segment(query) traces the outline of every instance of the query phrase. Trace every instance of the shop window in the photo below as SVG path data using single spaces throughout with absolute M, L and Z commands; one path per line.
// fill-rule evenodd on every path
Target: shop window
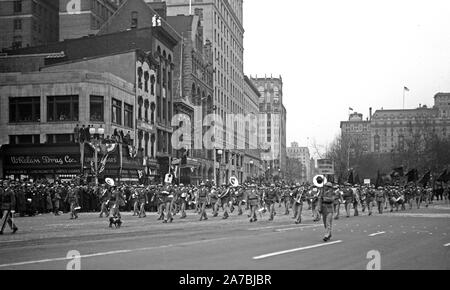
M 79 96 L 49 96 L 47 99 L 48 122 L 53 122 L 76 121 L 78 121 L 79 117 Z
M 50 144 L 64 144 L 73 143 L 74 141 L 74 134 L 48 134 L 47 137 L 47 143 Z
M 10 122 L 14 123 L 23 122 L 40 122 L 40 97 L 15 97 L 9 99 L 10 111 Z
M 124 103 L 124 126 L 129 128 L 133 128 L 133 106 L 128 104 Z
M 104 97 L 102 96 L 97 96 L 91 95 L 90 98 L 90 121 L 95 122 L 103 122 L 104 120 Z
M 38 135 L 10 135 L 9 138 L 10 142 L 8 142 L 12 145 L 27 144 L 39 144 L 40 142 L 40 136 Z
M 122 102 L 115 99 L 112 99 L 112 123 L 119 125 L 123 124 L 122 123 L 121 117 L 122 113 Z

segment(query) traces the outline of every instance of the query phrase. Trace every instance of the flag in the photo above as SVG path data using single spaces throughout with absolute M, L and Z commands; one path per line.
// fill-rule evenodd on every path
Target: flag
M 108 157 L 110 156 L 106 155 L 101 159 L 100 164 L 100 168 L 98 172 L 99 174 L 103 172 L 105 170 Z
M 352 170 L 349 175 L 347 182 L 350 184 L 354 184 L 354 177 L 353 170 Z
M 410 182 L 414 182 L 418 180 L 418 173 L 417 169 L 413 169 L 411 170 L 406 174 L 407 178 L 407 182 L 409 183 Z
M 405 176 L 404 175 L 404 168 L 402 167 L 397 167 L 399 168 L 394 168 L 392 173 L 391 174 L 391 178 L 396 178 Z
M 424 186 L 422 187 L 426 187 L 429 182 L 431 179 L 431 171 L 428 171 L 420 181 L 420 185 L 421 184 Z
M 409 88 L 405 86 L 404 89 L 405 91 L 409 92 L 411 90 Z

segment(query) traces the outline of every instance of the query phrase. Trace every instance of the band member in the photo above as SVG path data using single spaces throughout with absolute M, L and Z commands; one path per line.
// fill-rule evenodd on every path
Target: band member
M 219 206 L 219 193 L 215 186 L 214 185 L 211 189 L 211 190 L 209 193 L 209 203 L 212 207 L 213 211 L 213 217 L 217 217 L 218 216 Z
M 375 192 L 374 185 L 373 185 L 368 189 L 366 199 L 366 203 L 368 210 L 368 215 L 371 216 L 372 214 L 372 208 L 374 204 L 375 196 Z
M 146 218 L 145 207 L 148 203 L 148 197 L 147 192 L 143 185 L 141 185 L 139 189 L 135 192 L 137 192 L 137 198 L 139 205 L 139 218 Z
M 206 212 L 206 205 L 210 202 L 208 193 L 204 183 L 202 183 L 198 192 L 198 204 L 200 208 L 200 212 L 201 218 L 200 216 L 200 221 L 204 220 L 208 220 L 208 218 Z
M 221 204 L 224 210 L 224 214 L 223 219 L 227 219 L 229 216 L 228 212 L 230 200 L 231 200 L 231 195 L 233 194 L 233 190 L 225 185 L 223 185 L 221 191 L 221 192 L 218 198 L 218 203 Z
M 247 193 L 247 203 L 250 207 L 250 218 L 251 216 L 250 222 L 255 222 L 257 221 L 257 217 L 256 212 L 258 208 L 258 206 L 260 202 L 260 198 L 256 190 L 256 185 L 252 184 L 248 190 Z
M 360 200 L 363 214 L 365 212 L 367 205 L 367 196 L 368 190 L 367 186 L 365 186 L 361 189 L 360 194 Z
M 345 183 L 345 187 L 343 190 L 343 197 L 346 214 L 346 217 L 349 218 L 350 216 L 350 210 L 353 203 L 353 192 L 351 188 L 351 184 L 347 183 Z
M 54 192 L 53 199 L 52 198 L 53 204 L 54 214 L 55 216 L 59 216 L 60 207 L 60 203 L 62 199 L 61 194 L 61 190 L 59 186 L 55 186 L 54 188 Z
M 319 195 L 320 193 L 318 188 L 317 187 L 313 187 L 310 191 L 309 195 L 310 199 L 313 221 L 316 222 L 320 221 L 320 217 L 318 205 L 318 201 Z
M 125 206 L 125 198 L 122 191 L 117 188 L 117 187 L 113 185 L 111 190 L 111 194 L 110 199 L 108 203 L 110 208 L 110 212 L 109 214 L 110 218 L 109 220 L 110 222 L 109 227 L 112 227 L 113 223 L 116 227 L 120 228 L 122 224 L 121 218 L 120 209 L 121 206 Z
M 129 197 L 129 202 L 132 204 L 133 208 L 133 215 L 131 216 L 138 216 L 139 214 L 139 205 L 138 194 L 138 190 L 133 188 L 130 189 L 131 193 Z
M 325 234 L 323 240 L 325 242 L 329 241 L 332 236 L 332 225 L 334 205 L 336 199 L 337 199 L 336 195 L 337 195 L 336 191 L 333 189 L 333 185 L 329 182 L 325 184 L 325 186 L 320 192 L 318 202 L 319 212 L 322 216 L 323 221 L 325 229 Z
M 13 217 L 15 212 L 16 202 L 16 198 L 13 190 L 10 186 L 5 184 L 4 189 L 0 188 L 0 202 L 1 206 L 2 216 L 0 224 L 1 228 L 0 229 L 0 235 L 3 235 L 4 230 L 7 223 L 11 229 L 13 234 L 17 232 L 18 228 L 13 221 Z
M 295 223 L 299 225 L 302 221 L 302 215 L 303 205 L 306 198 L 305 197 L 305 193 L 306 189 L 302 188 L 298 188 L 295 190 L 294 201 L 294 206 L 295 208 L 294 213 L 294 218 L 296 219 Z
M 279 203 L 280 201 L 280 197 L 279 197 L 275 188 L 271 187 L 271 188 L 265 190 L 263 189 L 262 188 L 263 194 L 264 192 L 263 197 L 264 201 L 267 206 L 269 210 L 270 216 L 269 221 L 273 221 L 276 214 L 275 211 L 275 203 Z
M 162 195 L 164 199 L 165 214 L 163 223 L 173 222 L 173 217 L 172 213 L 173 201 L 175 196 L 175 192 L 173 187 L 169 185 L 167 185 L 162 192 Z
M 242 207 L 245 203 L 245 191 L 244 187 L 240 186 L 234 191 L 235 193 L 235 204 L 238 208 L 238 216 L 242 215 L 243 213 Z
M 375 195 L 378 209 L 379 214 L 383 214 L 383 209 L 385 206 L 385 192 L 383 187 L 377 187 L 379 188 L 375 191 Z
M 335 199 L 333 203 L 333 208 L 335 215 L 334 219 L 337 220 L 339 219 L 340 215 L 340 207 L 343 202 L 342 196 L 343 192 L 342 191 L 337 184 L 333 188 L 335 191 Z
M 352 198 L 353 202 L 354 216 L 359 216 L 358 207 L 358 206 L 361 202 L 360 201 L 360 188 L 359 188 L 355 186 L 354 188 L 351 188 L 353 196 Z
M 181 204 L 180 208 L 181 214 L 181 218 L 179 219 L 184 219 L 187 217 L 186 212 L 186 208 L 189 201 L 189 197 L 190 197 L 189 193 L 188 188 L 184 187 L 184 185 L 180 183 L 180 187 L 178 199 L 179 200 Z
M 104 217 L 103 216 L 104 213 L 107 219 L 109 217 L 108 200 L 110 199 L 111 191 L 110 189 L 105 187 L 106 186 L 101 186 L 103 187 L 98 187 L 97 196 L 98 194 L 101 205 L 101 211 L 99 217 L 100 218 Z
M 79 209 L 79 199 L 78 188 L 73 185 L 75 184 L 71 184 L 66 197 L 65 201 L 67 204 L 68 202 L 70 206 L 71 220 L 75 219 L 79 219 L 78 218 L 77 210 Z

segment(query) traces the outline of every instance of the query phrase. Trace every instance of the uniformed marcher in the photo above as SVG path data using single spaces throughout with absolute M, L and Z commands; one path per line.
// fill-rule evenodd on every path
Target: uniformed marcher
M 147 192 L 142 184 L 137 191 L 137 198 L 139 205 L 139 218 L 146 218 L 145 207 L 148 203 L 148 197 Z
M 306 189 L 302 187 L 296 189 L 294 195 L 294 217 L 296 221 L 295 222 L 296 224 L 300 224 L 302 221 L 302 213 L 304 201 L 306 200 L 305 196 L 304 192 L 305 194 Z
M 333 203 L 333 209 L 335 214 L 334 219 L 337 220 L 339 219 L 340 215 L 340 207 L 343 202 L 342 196 L 343 194 L 342 190 L 340 189 L 338 185 L 334 185 L 333 188 L 335 191 L 335 199 Z
M 279 197 L 275 188 L 272 187 L 265 190 L 263 188 L 263 190 L 265 194 L 263 195 L 264 199 L 264 201 L 269 210 L 270 216 L 269 221 L 273 221 L 276 213 L 275 212 L 275 203 L 279 203 L 280 201 L 280 197 Z
M 65 202 L 69 204 L 70 206 L 70 210 L 71 218 L 69 219 L 78 219 L 78 215 L 77 211 L 79 208 L 79 197 L 78 188 L 77 186 L 76 188 L 74 184 L 71 184 L 67 194 Z
M 208 220 L 208 218 L 206 212 L 206 206 L 209 202 L 209 195 L 204 183 L 203 182 L 200 186 L 200 188 L 198 191 L 198 204 L 200 208 L 200 221 L 204 220 Z
M 325 235 L 323 239 L 326 242 L 330 240 L 332 236 L 332 223 L 334 212 L 334 205 L 336 198 L 336 193 L 333 187 L 332 183 L 328 182 L 325 186 L 320 192 L 318 200 L 319 213 L 323 216 L 322 217 L 325 229 Z
M 379 214 L 383 214 L 383 209 L 385 206 L 385 196 L 386 198 L 385 192 L 383 187 L 378 187 L 378 188 L 375 192 L 377 205 L 378 211 Z
M 371 216 L 372 214 L 372 208 L 374 204 L 375 198 L 375 190 L 373 185 L 368 189 L 366 199 L 366 205 L 368 209 L 368 215 Z
M 112 182 L 112 185 L 111 194 L 109 202 L 110 211 L 109 215 L 110 217 L 109 221 L 110 221 L 109 227 L 113 227 L 111 226 L 114 225 L 118 228 L 120 228 L 122 224 L 120 209 L 121 206 L 125 206 L 126 202 L 125 203 L 125 198 L 122 191 L 118 188 Z
M 343 189 L 343 193 L 342 197 L 344 201 L 344 204 L 346 213 L 346 217 L 349 218 L 350 216 L 350 210 L 353 203 L 353 192 L 351 188 L 351 184 L 347 183 L 345 183 L 345 188 Z
M 97 192 L 98 197 L 101 204 L 100 207 L 100 211 L 99 218 L 100 218 L 104 217 L 103 216 L 104 213 L 107 219 L 109 216 L 108 201 L 110 198 L 111 193 L 111 189 L 110 188 L 106 188 L 106 186 L 100 186 L 102 187 L 98 187 Z
M 250 222 L 255 222 L 257 221 L 257 217 L 256 212 L 257 212 L 260 201 L 259 195 L 258 194 L 256 190 L 256 185 L 252 184 L 248 190 L 247 191 L 247 203 L 250 207 Z
M 13 189 L 7 185 L 4 189 L 0 188 L 0 202 L 1 206 L 2 216 L 0 223 L 1 228 L 0 229 L 0 235 L 3 235 L 4 230 L 7 223 L 11 229 L 13 234 L 18 231 L 18 227 L 14 224 L 13 219 L 15 212 L 16 202 L 16 198 Z

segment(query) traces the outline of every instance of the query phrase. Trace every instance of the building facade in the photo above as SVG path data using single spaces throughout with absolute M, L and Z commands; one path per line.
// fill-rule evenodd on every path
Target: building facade
M 24 47 L 42 45 L 52 42 L 58 41 L 59 31 L 58 6 L 57 1 L 49 0 L 17 0 L 13 1 L 0 1 L 0 50 L 4 51 Z
M 273 175 L 284 174 L 286 170 L 286 110 L 283 104 L 283 82 L 281 76 L 278 78 L 268 77 L 260 78 L 256 77 L 251 79 L 260 93 L 259 104 L 259 111 L 260 117 L 258 123 L 258 136 L 260 146 L 264 149 L 270 149 L 269 152 L 262 153 L 262 159 L 267 163 L 267 167 Z
M 258 137 L 257 139 L 258 127 L 259 109 L 258 102 L 260 97 L 260 93 L 249 78 L 245 75 L 244 80 L 245 80 L 244 89 L 245 96 L 244 103 L 244 109 L 247 115 L 244 126 L 245 126 L 245 147 L 244 168 L 245 166 L 244 175 L 244 181 L 250 179 L 254 180 L 259 177 L 264 173 L 264 165 L 261 159 L 261 152 L 258 145 Z
M 299 147 L 298 143 L 294 142 L 287 149 L 287 156 L 291 163 L 297 160 L 301 164 L 300 168 L 300 172 L 294 175 L 299 177 L 299 182 L 305 183 L 312 181 L 311 158 L 309 148 L 305 147 Z
M 233 118 L 238 114 L 244 114 L 245 95 L 244 90 L 243 51 L 244 51 L 243 42 L 244 31 L 243 24 L 243 0 L 229 0 L 225 1 L 213 0 L 198 1 L 168 0 L 167 5 L 167 16 L 188 15 L 197 15 L 202 23 L 204 44 L 209 41 L 212 46 L 214 76 L 213 81 L 214 86 L 213 105 L 222 122 L 214 122 L 215 138 L 215 148 L 224 149 L 220 157 L 221 163 L 215 166 L 223 168 L 223 181 L 235 175 L 242 183 L 244 175 L 244 168 L 243 164 L 245 152 L 238 144 L 244 144 L 244 124 Z M 158 2 L 156 1 L 146 0 L 146 2 Z
M 202 144 L 198 144 L 195 139 L 204 134 L 203 125 L 203 121 L 208 114 L 213 114 L 213 73 L 211 43 L 207 41 L 204 45 L 202 23 L 197 15 L 182 15 L 167 17 L 168 23 L 182 36 L 183 41 L 178 44 L 174 51 L 174 60 L 176 64 L 174 72 L 174 115 L 182 114 L 189 117 L 189 122 L 190 126 L 189 130 L 191 139 L 185 140 L 183 136 L 184 145 L 177 147 L 184 147 L 176 152 L 176 157 L 181 160 L 183 156 L 187 157 L 185 161 L 181 166 L 181 179 L 186 183 L 199 183 L 203 181 L 216 179 L 216 184 L 220 184 L 220 167 L 214 165 L 214 150 L 206 150 Z M 175 122 L 179 124 L 184 121 L 180 119 Z M 180 126 L 174 126 L 178 131 Z
M 446 139 L 450 137 L 450 93 L 439 93 L 434 97 L 435 105 L 431 108 L 422 105 L 415 109 L 405 110 L 377 110 L 374 114 L 371 121 L 371 152 L 378 153 L 388 153 L 402 151 L 407 148 L 409 142 L 415 138 L 425 138 L 428 136 L 435 135 L 440 138 Z
M 59 3 L 59 40 L 62 41 L 68 39 L 72 39 L 97 34 L 106 21 L 113 15 L 123 1 L 119 0 L 61 0 L 57 0 Z
M 344 143 L 349 145 L 352 148 L 356 148 L 361 151 L 365 153 L 370 152 L 371 136 L 370 130 L 371 128 L 371 123 L 369 119 L 363 120 L 363 114 L 357 113 L 355 112 L 349 116 L 349 120 L 341 122 L 341 136 Z
M 28 151 L 16 152 L 11 156 L 13 150 L 7 151 L 3 157 L 4 163 L 3 171 L 4 175 L 24 175 L 28 178 L 59 178 L 68 174 L 74 174 L 78 175 L 84 171 L 80 158 L 85 160 L 85 166 L 93 159 L 92 154 L 82 157 L 75 133 L 75 126 L 80 128 L 91 125 L 96 129 L 103 128 L 107 140 L 115 131 L 136 136 L 136 124 L 134 116 L 135 97 L 134 84 L 109 73 L 102 73 L 80 70 L 76 71 L 16 73 L 8 73 L 0 74 L 0 94 L 7 97 L 0 98 L 0 129 L 2 133 L 0 137 L 0 144 L 9 145 L 11 150 L 15 146 L 33 146 Z M 134 176 L 137 180 L 138 170 L 142 170 L 142 162 L 135 160 L 127 165 L 127 158 L 119 163 L 120 158 L 115 156 L 108 159 L 106 174 L 116 177 L 119 169 L 116 165 L 126 170 L 134 170 Z M 129 145 L 136 145 L 136 139 L 132 137 Z M 64 147 L 68 147 L 67 152 L 61 151 Z M 128 172 L 122 176 L 130 177 Z M 35 146 L 39 152 L 33 152 Z M 57 152 L 52 151 L 58 147 Z

